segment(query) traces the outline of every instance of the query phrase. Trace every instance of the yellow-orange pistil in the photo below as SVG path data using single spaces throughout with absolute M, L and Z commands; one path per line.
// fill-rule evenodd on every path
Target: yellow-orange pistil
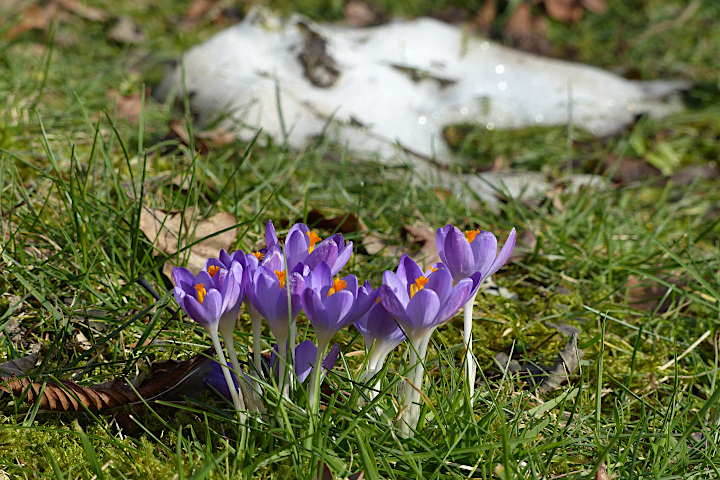
M 284 288 L 286 281 L 286 273 L 283 269 L 283 271 L 279 271 L 275 270 L 274 272 L 278 278 L 281 290 L 283 288 Z
M 256 251 L 252 254 L 260 261 L 262 261 L 265 255 L 265 254 L 259 251 Z
M 207 270 L 209 274 L 213 279 L 214 277 L 220 269 L 220 266 L 210 265 Z
M 206 289 L 204 288 L 204 284 L 196 284 L 195 287 L 197 294 L 197 298 L 198 302 L 202 305 L 205 297 L 207 293 Z
M 320 236 L 316 233 L 313 231 L 308 231 L 307 234 L 309 238 L 310 244 L 308 249 L 308 253 L 312 253 L 314 251 L 315 245 L 318 242 L 322 240 Z
M 329 290 L 327 296 L 328 297 L 335 293 L 344 289 L 347 287 L 347 283 L 344 281 L 340 279 L 335 279 L 332 286 Z
M 475 238 L 481 231 L 482 230 L 476 229 L 478 230 L 470 230 L 465 232 L 465 236 L 468 241 L 468 243 L 472 243 Z
M 422 276 L 416 279 L 414 283 L 410 286 L 410 298 L 413 298 L 416 293 L 424 288 L 425 284 L 427 284 L 429 280 L 426 277 Z

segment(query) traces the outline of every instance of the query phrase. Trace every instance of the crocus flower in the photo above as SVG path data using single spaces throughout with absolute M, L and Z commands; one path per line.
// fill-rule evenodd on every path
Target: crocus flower
M 475 297 L 482 281 L 489 277 L 502 267 L 508 260 L 514 248 L 516 241 L 516 230 L 512 229 L 499 254 L 497 250 L 498 244 L 495 235 L 487 231 L 478 230 L 466 231 L 464 235 L 458 228 L 452 225 L 447 225 L 436 232 L 436 244 L 438 252 L 443 262 L 452 274 L 453 279 L 457 282 L 474 275 L 480 275 L 464 308 L 464 340 L 466 348 L 466 383 L 470 394 L 471 402 L 474 395 L 476 364 L 472 356 L 472 314 Z
M 305 340 L 295 347 L 295 373 L 300 383 L 303 383 L 311 373 L 314 367 L 318 348 L 312 340 Z M 339 347 L 336 343 L 323 360 L 321 364 L 324 371 L 328 371 L 332 369 L 337 361 L 339 351 Z M 276 373 L 280 367 L 276 363 L 277 358 L 276 354 L 277 350 L 277 345 L 274 346 L 270 361 L 271 369 L 274 365 Z
M 277 246 L 269 249 L 262 264 L 258 266 L 249 285 L 247 292 L 250 302 L 267 321 L 279 345 L 286 347 L 291 328 L 302 307 L 301 295 L 305 287 L 305 282 L 302 274 L 297 271 L 292 271 L 288 274 L 284 267 L 284 262 L 281 253 Z M 280 354 L 282 359 L 281 368 L 281 383 L 288 387 L 286 383 L 285 365 L 287 361 L 287 348 L 281 348 Z M 295 270 L 302 270 L 304 266 L 300 263 Z
M 380 288 L 380 297 L 383 305 L 389 314 L 400 324 L 412 346 L 409 359 L 412 366 L 409 375 L 417 389 L 421 389 L 423 378 L 423 364 L 431 335 L 437 327 L 452 318 L 466 302 L 479 276 L 477 273 L 473 278 L 462 279 L 454 286 L 450 272 L 443 268 L 423 272 L 417 264 L 407 255 L 403 253 L 396 273 L 386 271 L 383 276 L 383 284 Z M 415 389 L 408 386 L 405 397 L 405 406 L 410 407 L 417 395 Z M 415 412 L 409 410 L 408 417 L 404 427 L 406 434 L 410 425 L 416 422 Z
M 233 387 L 233 382 L 218 338 L 218 329 L 222 319 L 223 325 L 227 324 L 229 317 L 234 314 L 236 320 L 238 304 L 242 298 L 242 281 L 236 279 L 236 275 L 242 276 L 242 267 L 238 266 L 228 271 L 220 268 L 211 270 L 213 274 L 207 271 L 201 271 L 196 278 L 188 269 L 181 267 L 174 267 L 173 274 L 175 282 L 174 295 L 179 305 L 188 316 L 202 326 L 208 333 L 221 363 L 226 382 L 233 397 L 233 404 L 238 412 L 245 409 L 244 402 L 238 394 L 238 390 Z
M 342 234 L 336 234 L 324 240 L 315 232 L 310 230 L 305 224 L 297 223 L 289 230 L 285 243 L 285 252 L 288 268 L 292 271 L 299 262 L 307 265 L 312 271 L 321 262 L 327 263 L 330 268 L 332 275 L 336 275 L 347 263 L 352 253 L 353 243 L 349 241 L 346 246 Z
M 378 302 L 374 305 L 360 318 L 354 322 L 354 326 L 358 329 L 363 337 L 368 357 L 367 366 L 362 379 L 368 381 L 382 368 L 389 353 L 405 340 L 405 333 L 396 321 L 389 314 L 382 303 Z M 376 389 L 372 388 L 370 392 L 371 397 L 375 397 Z
M 353 275 L 349 275 L 340 279 L 333 279 L 330 266 L 322 261 L 308 277 L 307 286 L 302 297 L 304 310 L 315 331 L 318 342 L 317 363 L 326 350 L 331 339 L 337 332 L 351 324 L 368 310 L 377 297 L 378 291 L 373 291 L 368 282 L 359 289 L 357 278 Z M 319 373 L 314 371 L 311 383 L 310 398 L 311 407 L 317 404 L 319 385 Z

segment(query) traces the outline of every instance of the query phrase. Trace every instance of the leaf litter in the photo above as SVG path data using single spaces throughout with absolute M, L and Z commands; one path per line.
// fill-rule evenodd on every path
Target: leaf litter
M 183 361 L 169 360 L 153 363 L 148 376 L 135 388 L 131 387 L 126 380 L 117 378 L 110 381 L 85 387 L 71 380 L 56 380 L 34 381 L 28 377 L 19 378 L 11 377 L 0 389 L 17 397 L 25 395 L 25 402 L 32 404 L 39 400 L 39 408 L 50 411 L 80 411 L 86 408 L 91 411 L 107 410 L 139 402 L 141 398 L 147 401 L 159 399 L 172 400 L 198 396 L 206 390 L 203 380 L 212 365 L 212 361 L 208 355 L 212 354 L 212 348 Z M 15 360 L 19 364 L 18 368 L 26 368 L 33 358 Z

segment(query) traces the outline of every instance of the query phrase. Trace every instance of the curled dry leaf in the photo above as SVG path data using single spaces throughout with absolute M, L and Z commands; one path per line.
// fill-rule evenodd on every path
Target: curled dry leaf
M 509 358 L 506 354 L 501 352 L 495 355 L 495 361 L 501 370 L 520 374 L 521 377 L 533 385 L 537 385 L 540 392 L 546 393 L 556 389 L 562 384 L 569 380 L 569 377 L 579 368 L 579 362 L 584 356 L 584 351 L 578 348 L 577 344 L 578 334 L 572 333 L 563 350 L 559 352 L 552 366 L 547 366 L 532 364 L 526 364 L 522 365 L 517 361 Z
M 441 261 L 436 245 L 436 230 L 426 225 L 415 226 L 403 225 L 403 233 L 405 237 L 408 234 L 413 237 L 413 241 L 410 246 L 415 244 L 419 244 L 420 248 L 413 256 L 416 261 L 419 265 L 424 265 L 426 268 L 433 264 Z
M 4 377 L 21 375 L 26 373 L 33 369 L 37 362 L 38 356 L 35 352 L 20 358 L 9 360 L 1 364 L 0 365 L 1 376 Z
M 665 277 L 663 280 L 671 286 L 656 283 L 651 280 L 644 280 L 634 275 L 630 275 L 625 285 L 627 292 L 627 300 L 630 307 L 640 310 L 656 310 L 659 314 L 667 311 L 674 300 L 675 295 L 672 294 L 666 295 L 669 289 L 681 290 L 687 285 L 687 281 L 681 278 L 673 276 Z
M 108 32 L 108 38 L 114 42 L 121 44 L 135 45 L 144 43 L 147 39 L 146 35 L 138 25 L 133 20 L 128 17 L 120 17 L 116 25 Z
M 94 411 L 114 408 L 136 402 L 141 398 L 149 400 L 162 396 L 166 400 L 188 396 L 196 396 L 206 390 L 202 380 L 212 362 L 208 359 L 211 349 L 184 361 L 168 360 L 152 364 L 150 373 L 137 389 L 137 393 L 123 380 L 117 379 L 104 383 L 86 387 L 69 380 L 39 382 L 26 378 L 14 378 L 0 386 L 0 390 L 20 396 L 27 392 L 25 401 L 32 404 L 39 400 L 39 407 L 44 410 L 57 411 L 79 411 L 85 408 Z
M 607 467 L 605 462 L 602 462 L 595 473 L 595 480 L 611 480 L 611 478 L 608 474 L 607 471 Z
M 227 212 L 221 212 L 207 219 L 197 221 L 197 209 L 189 208 L 184 212 L 169 212 L 144 207 L 140 219 L 140 228 L 157 249 L 169 255 L 173 255 L 196 239 L 202 239 L 193 245 L 187 258 L 187 268 L 195 274 L 201 270 L 207 258 L 216 257 L 221 249 L 229 249 L 237 235 L 237 220 L 233 215 Z M 171 279 L 172 267 L 180 263 L 176 257 L 164 264 L 163 272 Z M 186 255 L 188 251 L 183 251 L 182 258 Z

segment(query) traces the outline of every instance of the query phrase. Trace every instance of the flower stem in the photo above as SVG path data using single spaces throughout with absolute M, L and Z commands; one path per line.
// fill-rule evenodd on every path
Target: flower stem
M 226 359 L 220 344 L 217 331 L 212 331 L 207 333 L 209 333 L 225 378 L 227 384 L 236 410 L 240 415 L 241 421 L 244 421 L 244 415 L 240 413 L 240 405 L 238 396 L 238 392 L 231 377 L 230 369 L 228 368 Z
M 253 345 L 253 361 L 255 368 L 255 373 L 259 378 L 262 374 L 261 337 L 261 327 L 262 317 L 258 310 L 249 302 L 247 302 L 252 325 Z
M 242 383 L 246 381 L 240 368 L 234 344 L 233 332 L 234 330 L 234 325 L 232 324 L 225 325 L 221 322 L 219 326 L 219 330 L 226 347 L 231 366 L 238 381 L 240 388 L 237 392 L 238 400 L 238 408 L 241 410 L 247 410 L 243 393 Z
M 475 297 L 474 295 L 473 298 L 469 299 L 464 306 L 464 340 L 466 353 L 465 366 L 465 372 L 466 386 L 469 393 L 470 402 L 473 402 L 476 371 L 476 366 L 472 352 L 472 320 Z
M 308 436 L 305 442 L 305 447 L 309 450 L 312 448 L 314 432 L 315 432 L 315 422 L 318 421 L 317 417 L 319 412 L 320 390 L 320 385 L 322 366 L 322 359 L 329 344 L 329 340 L 325 340 L 318 338 L 318 347 L 315 362 L 312 370 L 308 395 L 309 419 L 309 423 Z

